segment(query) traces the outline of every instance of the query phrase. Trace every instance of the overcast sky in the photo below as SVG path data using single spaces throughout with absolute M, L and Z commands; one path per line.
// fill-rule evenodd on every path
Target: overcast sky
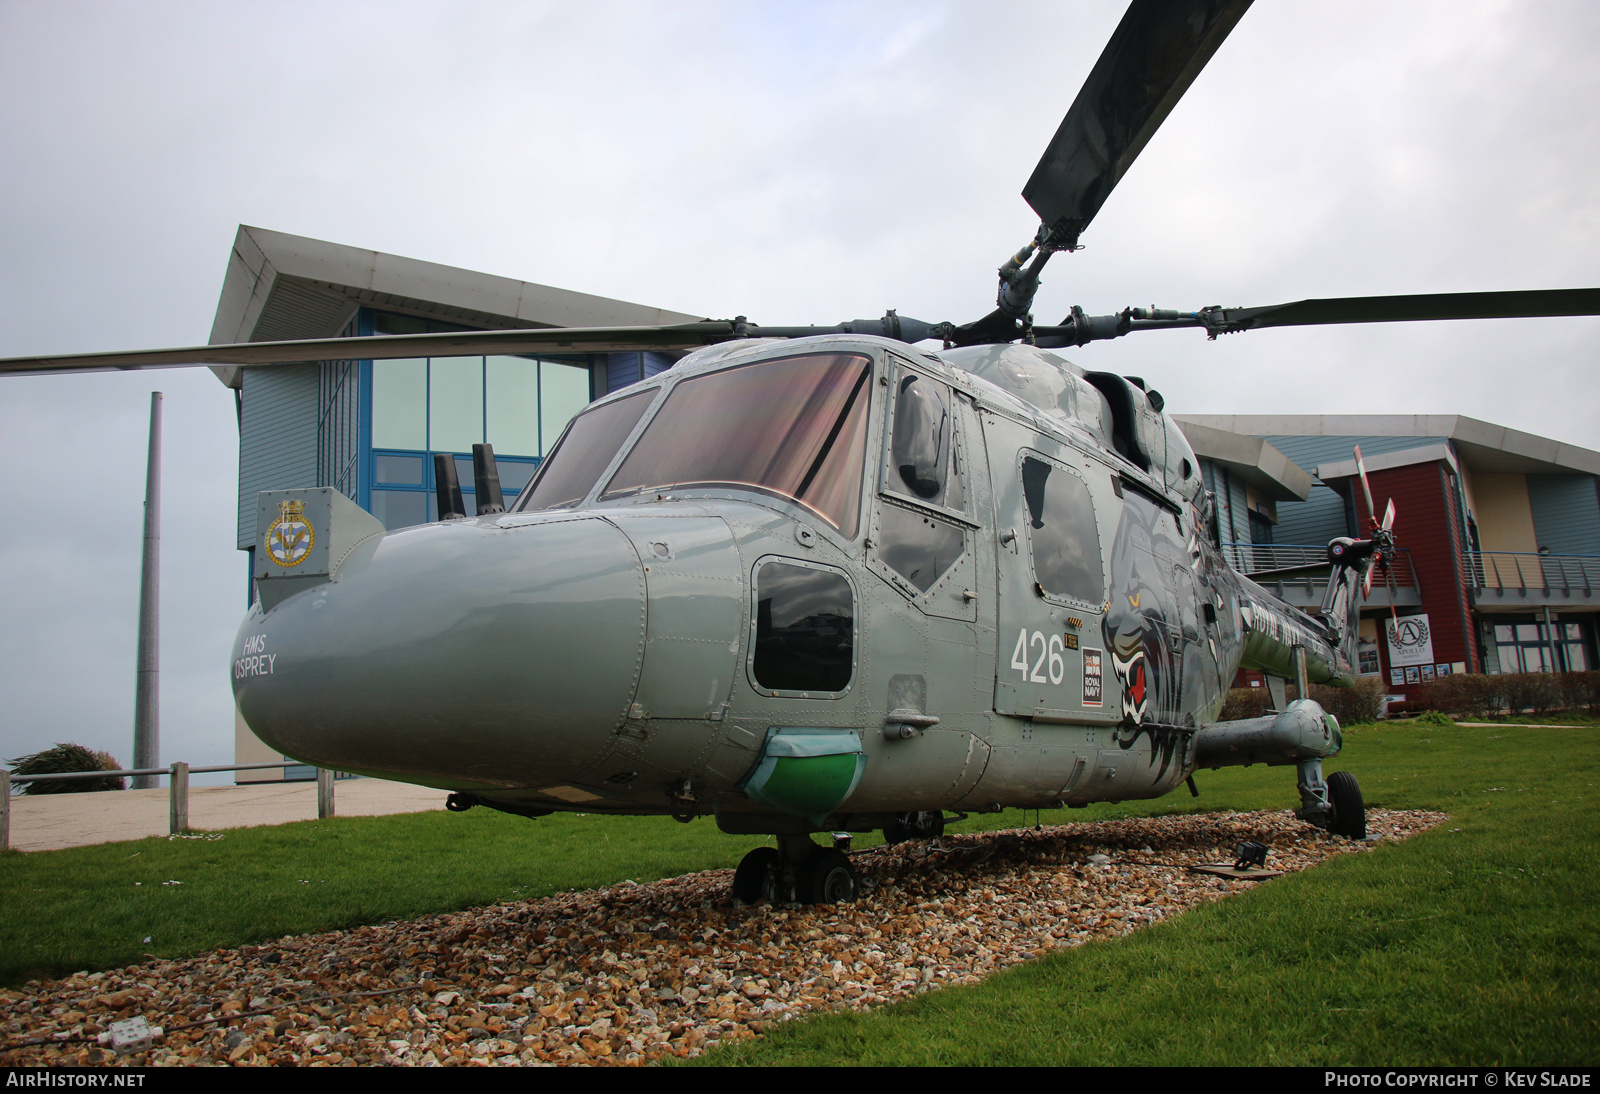
M 928 321 L 973 319 L 992 306 L 995 268 L 1037 225 L 1018 192 L 1121 13 L 1118 3 L 629 3 L 273 4 L 0 0 L 0 356 L 197 344 L 207 339 L 232 240 L 240 222 L 719 318 L 743 313 L 764 324 L 827 323 L 897 310 Z M 1035 311 L 1055 322 L 1076 302 L 1093 315 L 1126 306 L 1258 305 L 1315 296 L 1600 286 L 1600 4 L 1263 0 L 1245 17 L 1085 233 L 1086 251 L 1053 260 Z M 206 370 L 0 379 L 0 756 L 76 739 L 129 761 L 148 392 L 165 391 L 162 759 L 227 764 L 234 753 L 228 652 L 246 602 L 246 557 L 234 549 L 237 440 L 232 397 Z M 1552 319 L 1252 332 L 1209 343 L 1196 331 L 1149 334 L 1075 351 L 1080 364 L 1146 376 L 1176 413 L 1459 413 L 1600 450 L 1600 320 Z

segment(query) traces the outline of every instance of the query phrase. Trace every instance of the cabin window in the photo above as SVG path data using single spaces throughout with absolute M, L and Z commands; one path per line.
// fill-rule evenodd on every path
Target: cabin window
M 1104 583 L 1099 535 L 1092 502 L 1086 483 L 1078 475 L 1030 455 L 1022 460 L 1022 484 L 1029 520 L 1029 533 L 1035 577 L 1044 595 L 1098 604 L 1104 600 Z
M 582 501 L 633 429 L 660 389 L 652 388 L 612 403 L 602 404 L 577 416 L 546 459 L 521 510 L 539 510 L 574 506 Z
M 853 673 L 853 593 L 847 578 L 835 571 L 770 561 L 758 567 L 756 583 L 755 641 L 753 645 L 752 676 L 757 687 L 774 692 L 839 693 L 848 689 Z
M 607 487 L 603 499 L 692 487 L 730 487 L 757 490 L 799 503 L 851 538 L 858 530 L 872 359 L 860 354 L 815 354 L 757 362 L 682 380 L 673 389 Z

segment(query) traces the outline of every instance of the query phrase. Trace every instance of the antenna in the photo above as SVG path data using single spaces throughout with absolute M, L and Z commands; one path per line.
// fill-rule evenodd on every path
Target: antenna
M 434 461 L 438 519 L 442 521 L 466 516 L 453 454 L 445 453 L 434 453 Z
M 476 443 L 472 445 L 477 513 L 482 516 L 506 511 L 497 470 L 497 466 L 492 445 L 488 443 Z

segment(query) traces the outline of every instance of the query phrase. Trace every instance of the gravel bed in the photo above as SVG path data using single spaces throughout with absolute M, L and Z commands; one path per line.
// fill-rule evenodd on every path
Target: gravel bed
M 736 905 L 727 894 L 732 870 L 711 871 L 642 885 L 632 883 L 222 951 L 0 991 L 0 1065 L 134 1064 L 345 1065 L 635 1064 L 693 1055 L 716 1043 L 758 1036 L 769 1024 L 823 1009 L 866 1009 L 943 985 L 972 983 L 999 969 L 1093 939 L 1119 936 L 1255 884 L 1198 874 L 1185 865 L 1230 861 L 1236 844 L 1252 839 L 1269 845 L 1268 868 L 1290 871 L 1416 833 L 1445 819 L 1442 813 L 1371 810 L 1366 842 L 1333 837 L 1283 812 L 1232 813 L 1059 825 L 920 841 L 855 854 L 863 892 L 852 904 L 813 907 Z M 118 1058 L 94 1045 L 94 1036 L 114 1021 L 141 1015 L 166 1033 L 155 1048 Z

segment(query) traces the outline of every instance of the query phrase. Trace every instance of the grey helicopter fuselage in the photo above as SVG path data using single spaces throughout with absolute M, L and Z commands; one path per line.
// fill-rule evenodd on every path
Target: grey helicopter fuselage
M 240 715 L 261 740 L 306 763 L 455 790 L 467 801 L 534 815 L 551 810 L 715 816 L 728 832 L 772 833 L 873 829 L 909 812 L 1068 805 L 1159 796 L 1182 784 L 1201 763 L 1293 762 L 1338 751 L 1337 731 L 1314 712 L 1311 748 L 1205 747 L 1204 738 L 1241 663 L 1288 676 L 1298 647 L 1310 681 L 1350 684 L 1354 620 L 1317 621 L 1280 602 L 1226 566 L 1209 532 L 1199 463 L 1177 426 L 1139 381 L 1088 372 L 1032 345 L 990 345 L 932 353 L 876 337 L 833 336 L 789 342 L 747 341 L 702 349 L 659 377 L 587 407 L 510 511 L 389 531 L 331 489 L 263 493 L 255 565 L 259 597 L 240 629 L 232 675 Z

